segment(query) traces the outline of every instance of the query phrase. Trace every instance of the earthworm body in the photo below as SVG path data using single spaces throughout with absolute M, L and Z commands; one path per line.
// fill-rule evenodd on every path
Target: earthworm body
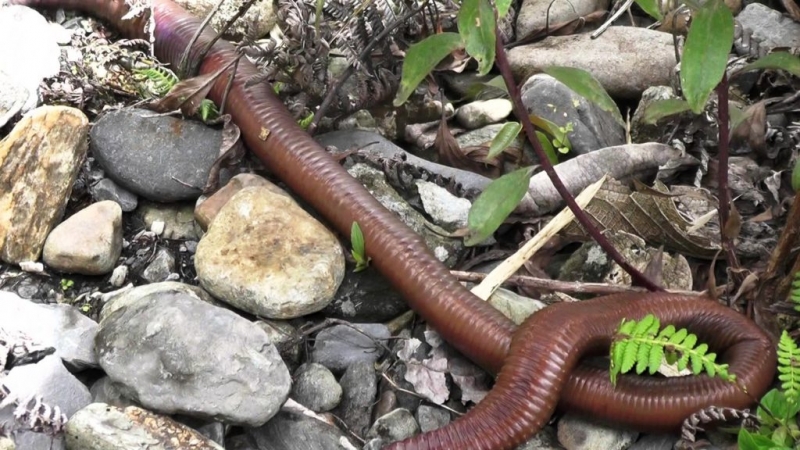
M 245 88 L 245 81 L 259 70 L 247 60 L 241 59 L 226 107 L 242 132 L 246 145 L 300 197 L 318 211 L 338 231 L 348 237 L 353 222 L 359 222 L 373 266 L 399 290 L 413 309 L 459 351 L 498 377 L 491 392 L 465 416 L 442 428 L 388 446 L 393 449 L 512 449 L 543 427 L 557 407 L 573 411 L 616 425 L 647 431 L 675 431 L 688 415 L 711 405 L 746 409 L 768 389 L 774 378 L 776 356 L 772 340 L 753 322 L 714 301 L 661 293 L 617 295 L 576 303 L 552 305 L 535 314 L 520 328 L 462 286 L 433 255 L 419 236 L 389 212 L 299 126 L 266 82 Z M 623 376 L 613 388 L 606 370 L 580 361 L 582 357 L 605 352 L 622 318 L 639 319 L 649 312 L 655 314 L 662 322 L 688 328 L 720 354 L 747 393 L 730 383 L 703 375 L 675 378 Z M 170 0 L 151 0 L 156 57 L 175 67 L 200 22 Z M 124 0 L 12 0 L 8 3 L 38 7 L 83 10 L 107 21 L 128 37 L 146 39 L 146 15 L 122 21 L 129 8 Z M 213 46 L 200 67 L 201 74 L 214 72 L 238 56 L 233 44 L 220 40 Z M 220 104 L 228 77 L 221 76 L 208 96 Z M 205 30 L 193 49 L 194 56 L 213 36 L 213 30 Z

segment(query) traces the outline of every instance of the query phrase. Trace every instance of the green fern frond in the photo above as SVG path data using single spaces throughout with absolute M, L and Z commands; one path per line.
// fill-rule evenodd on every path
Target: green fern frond
M 794 274 L 793 282 L 791 288 L 792 289 L 789 296 L 791 301 L 794 305 L 794 310 L 800 312 L 800 270 Z
M 134 69 L 134 74 L 142 78 L 142 84 L 141 88 L 143 95 L 152 98 L 159 98 L 165 95 L 178 83 L 179 79 L 172 71 L 166 68 L 157 66 L 140 69 Z
M 797 403 L 800 398 L 800 350 L 794 340 L 789 336 L 788 332 L 784 330 L 780 338 L 778 346 L 778 377 L 781 382 L 781 386 L 788 401 L 792 403 Z
M 219 116 L 219 112 L 217 108 L 215 103 L 209 99 L 203 99 L 197 112 L 199 116 L 204 122 L 215 118 Z
M 650 313 L 639 321 L 631 320 L 623 320 L 618 329 L 610 351 L 611 368 L 610 375 L 612 384 L 616 384 L 617 375 L 629 372 L 635 367 L 636 374 L 642 374 L 646 369 L 651 376 L 660 368 L 663 359 L 677 363 L 678 369 L 683 370 L 689 367 L 695 375 L 704 372 L 711 376 L 717 376 L 727 381 L 734 381 L 736 377 L 728 372 L 728 365 L 715 363 L 716 353 L 708 353 L 708 345 L 703 343 L 697 346 L 697 336 L 684 329 L 677 330 L 672 324 L 660 330 L 660 321 Z

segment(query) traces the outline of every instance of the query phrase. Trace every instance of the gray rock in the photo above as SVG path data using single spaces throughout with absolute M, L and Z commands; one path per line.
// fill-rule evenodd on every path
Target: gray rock
M 389 320 L 408 310 L 408 305 L 396 289 L 388 283 L 386 279 L 374 270 L 366 270 L 358 272 L 348 272 L 330 304 L 321 312 L 327 317 L 332 317 L 360 323 L 381 322 Z
M 7 122 L 19 113 L 29 97 L 29 92 L 24 86 L 0 70 L 0 127 L 5 126 Z
M 429 181 L 417 180 L 416 186 L 426 213 L 431 216 L 432 220 L 438 225 L 448 230 L 456 231 L 455 229 L 466 227 L 469 211 L 472 205 L 469 200 L 462 198 L 458 198 L 445 189 Z
M 51 355 L 35 364 L 14 367 L 2 381 L 12 394 L 23 401 L 30 396 L 36 395 L 41 397 L 42 402 L 52 407 L 58 406 L 68 420 L 79 410 L 91 402 L 91 396 L 87 388 L 74 376 L 67 369 L 57 356 Z M 46 434 L 19 430 L 15 437 L 17 450 L 65 449 L 65 440 L 62 434 L 54 438 Z M 0 409 L 0 426 L 11 423 L 13 419 L 13 404 Z
M 155 256 L 142 273 L 142 277 L 150 283 L 154 283 L 164 281 L 175 271 L 175 257 L 169 249 L 163 248 L 159 248 L 157 251 Z
M 676 65 L 672 36 L 668 33 L 634 27 L 612 26 L 599 39 L 591 39 L 589 32 L 566 36 L 552 36 L 533 44 L 523 45 L 510 49 L 508 53 L 509 62 L 515 75 L 518 79 L 542 72 L 547 66 L 567 66 L 582 69 L 591 73 L 611 96 L 631 99 L 638 98 L 646 88 L 656 85 L 669 85 L 672 72 Z
M 550 121 L 561 127 L 566 127 L 571 124 L 573 131 L 566 134 L 572 146 L 571 154 L 583 154 L 602 148 L 625 144 L 625 131 L 622 125 L 616 122 L 612 115 L 573 91 L 556 79 L 546 74 L 537 74 L 528 79 L 521 89 L 522 100 L 528 112 L 533 113 Z
M 557 429 L 558 441 L 568 450 L 592 450 L 600 448 L 607 450 L 620 450 L 627 449 L 638 437 L 639 433 L 600 425 L 573 414 L 567 413 L 559 421 Z
M 147 110 L 135 109 L 122 109 L 108 112 L 99 119 L 91 130 L 91 149 L 98 162 L 109 177 L 125 188 L 147 199 L 162 202 L 171 202 L 196 199 L 202 192 L 212 165 L 219 155 L 222 138 L 221 130 L 209 128 L 200 122 L 159 115 Z
M 377 395 L 377 376 L 372 363 L 364 361 L 352 364 L 347 370 L 340 380 L 343 391 L 342 402 L 335 411 L 335 415 L 343 421 L 351 431 L 361 436 L 366 433 L 370 425 L 370 419 Z
M 291 393 L 292 398 L 301 404 L 315 412 L 323 412 L 328 411 L 336 407 L 342 399 L 342 387 L 339 385 L 334 376 L 325 366 L 315 363 L 307 363 L 300 366 L 294 374 L 294 382 Z
M 0 41 L 5 44 L 0 46 L 0 71 L 27 90 L 24 101 L 23 113 L 35 107 L 38 101 L 38 88 L 43 79 L 59 74 L 61 51 L 58 44 L 66 37 L 69 41 L 69 34 L 61 26 L 51 24 L 37 11 L 29 7 L 17 5 L 4 5 L 0 10 Z
M 777 47 L 796 47 L 800 46 L 800 24 L 794 21 L 780 12 L 760 3 L 750 3 L 740 12 L 736 19 L 743 27 L 752 31 L 752 38 L 759 42 L 759 46 L 769 49 Z
M 134 406 L 123 409 L 102 403 L 93 403 L 76 413 L 67 425 L 66 433 L 69 450 L 139 450 L 143 448 L 161 449 L 174 448 L 190 448 L 194 450 L 223 450 L 223 447 L 217 444 L 200 433 L 167 417 L 158 415 Z
M 172 295 L 189 296 L 201 301 L 218 306 L 222 305 L 200 287 L 178 282 L 167 281 L 165 282 L 155 283 L 139 286 L 129 290 L 124 291 L 108 299 L 100 314 L 100 321 L 101 323 L 116 310 L 133 303 L 141 298 L 154 297 L 161 295 Z
M 336 373 L 340 373 L 356 362 L 374 363 L 383 354 L 386 343 L 391 334 L 388 328 L 382 324 L 352 324 L 352 326 L 336 325 L 324 329 L 317 334 L 311 354 L 311 361 L 321 364 Z
M 253 322 L 266 333 L 269 339 L 277 348 L 284 362 L 290 367 L 297 367 L 304 350 L 304 340 L 296 328 L 286 321 L 262 319 Z
M 422 214 L 415 209 L 395 190 L 390 186 L 382 172 L 366 164 L 357 164 L 347 170 L 350 174 L 359 180 L 376 199 L 388 209 L 398 215 L 400 219 L 421 236 L 436 257 L 446 265 L 451 266 L 457 262 L 464 249 L 463 240 L 446 237 L 447 232 L 430 223 Z
M 679 439 L 678 436 L 670 434 L 650 434 L 643 436 L 626 450 L 672 450 Z
M 451 420 L 450 413 L 444 409 L 426 405 L 419 405 L 415 414 L 421 432 L 426 432 L 438 429 L 448 424 Z
M 281 450 L 334 450 L 338 449 L 347 450 L 354 449 L 353 445 L 345 434 L 337 428 L 314 418 L 287 412 L 281 412 L 262 427 L 247 430 L 248 434 L 256 444 L 258 449 Z
M 106 375 L 95 382 L 90 388 L 90 392 L 92 396 L 92 403 L 102 403 L 120 408 L 124 408 L 128 406 L 139 406 L 137 403 L 124 396 L 117 385 Z
M 403 408 L 399 408 L 377 419 L 367 434 L 368 439 L 380 438 L 385 442 L 395 442 L 412 437 L 420 431 L 419 427 L 411 412 Z
M 375 156 L 380 156 L 389 160 L 396 158 L 403 158 L 411 165 L 425 169 L 431 174 L 438 175 L 447 179 L 451 179 L 464 190 L 477 195 L 491 182 L 489 178 L 470 172 L 434 163 L 421 158 L 407 152 L 382 136 L 373 132 L 361 130 L 343 130 L 318 135 L 314 138 L 323 146 L 335 146 L 342 152 L 352 147 L 356 147 Z
M 138 203 L 138 199 L 136 195 L 120 186 L 109 178 L 103 178 L 90 188 L 90 193 L 95 201 L 109 200 L 118 203 L 123 212 L 130 212 L 136 210 Z
M 563 450 L 564 448 L 559 443 L 555 432 L 552 427 L 546 426 L 523 444 L 519 446 L 516 450 Z
M 99 366 L 94 351 L 95 346 L 94 340 L 98 330 L 98 324 L 89 318 L 81 314 L 75 307 L 63 304 L 51 305 L 37 304 L 19 297 L 13 293 L 0 291 L 0 328 L 7 332 L 18 331 L 23 333 L 39 344 L 56 348 L 56 355 L 62 359 L 68 366 L 75 370 L 79 370 Z
M 102 367 L 111 379 L 118 384 L 123 395 L 154 411 L 167 414 L 175 413 L 234 424 L 259 426 L 274 416 L 288 396 L 291 382 L 289 372 L 263 330 L 232 312 L 209 304 L 182 293 L 167 293 L 144 297 L 122 307 L 103 319 L 96 341 L 98 358 Z

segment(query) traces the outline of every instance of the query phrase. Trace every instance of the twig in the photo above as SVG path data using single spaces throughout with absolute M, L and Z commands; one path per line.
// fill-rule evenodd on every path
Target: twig
M 574 198 L 561 181 L 554 168 L 545 154 L 543 149 L 536 136 L 534 127 L 529 119 L 521 99 L 519 88 L 514 79 L 503 44 L 503 39 L 499 27 L 495 27 L 496 41 L 496 64 L 501 73 L 509 93 L 515 114 L 522 125 L 529 142 L 533 147 L 545 172 L 578 221 L 591 236 L 623 270 L 630 274 L 634 283 L 643 286 L 652 291 L 660 291 L 664 289 L 656 284 L 627 262 L 611 243 L 602 234 L 575 202 Z
M 729 145 L 730 133 L 729 126 L 728 81 L 727 74 L 723 72 L 723 76 L 716 88 L 718 100 L 718 181 L 719 213 L 721 236 L 721 243 L 726 252 L 729 269 L 735 269 L 739 266 L 731 238 L 725 232 L 730 216 L 731 197 L 728 182 L 729 154 Z
M 591 35 L 591 39 L 595 39 L 605 32 L 608 27 L 630 8 L 634 1 L 635 0 L 626 0 L 622 6 L 610 17 L 594 32 Z
M 507 258 L 490 273 L 479 285 L 472 289 L 472 293 L 486 301 L 492 294 L 506 279 L 512 275 L 543 246 L 550 238 L 556 234 L 565 226 L 572 222 L 575 216 L 569 209 L 565 208 L 545 225 L 534 237 L 529 240 L 514 254 Z M 576 202 L 580 207 L 585 207 L 594 197 L 605 182 L 607 177 L 603 176 L 600 180 L 589 186 L 577 197 Z
M 199 38 L 205 28 L 214 16 L 218 12 L 225 0 L 220 0 L 205 18 L 198 28 L 186 47 L 182 55 L 177 69 L 177 73 L 181 79 L 187 78 L 189 74 L 187 70 L 187 66 L 190 52 Z M 194 70 L 190 71 L 194 73 Z
M 429 399 L 417 393 L 400 387 L 384 372 L 380 373 L 384 379 L 395 389 L 401 392 L 420 398 L 424 400 L 429 400 Z M 440 407 L 446 410 L 459 416 L 463 416 L 464 414 L 449 407 L 443 404 L 436 404 L 436 406 Z
M 647 292 L 647 289 L 641 287 L 624 285 L 617 285 L 601 283 L 572 282 L 518 275 L 514 275 L 504 280 L 503 285 L 513 287 L 522 287 L 554 292 L 561 292 L 571 294 L 583 294 L 604 295 L 634 292 Z M 460 281 L 471 282 L 481 282 L 489 275 L 482 273 L 451 270 L 450 273 Z M 701 296 L 706 295 L 705 291 L 667 290 L 667 292 L 684 295 Z M 726 290 L 724 286 L 716 287 L 717 292 Z

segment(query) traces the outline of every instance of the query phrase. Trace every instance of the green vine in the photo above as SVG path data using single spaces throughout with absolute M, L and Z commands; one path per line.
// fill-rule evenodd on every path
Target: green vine
M 611 366 L 610 375 L 612 384 L 616 385 L 617 376 L 631 371 L 635 367 L 636 374 L 642 374 L 646 369 L 652 376 L 660 367 L 664 359 L 670 364 L 677 364 L 678 371 L 690 368 L 692 373 L 696 375 L 704 372 L 711 376 L 717 376 L 727 381 L 735 382 L 735 375 L 728 373 L 728 364 L 720 364 L 715 362 L 717 354 L 708 352 L 708 345 L 703 343 L 697 346 L 697 336 L 684 329 L 676 329 L 672 324 L 661 329 L 660 320 L 650 313 L 640 320 L 623 320 L 610 349 Z

